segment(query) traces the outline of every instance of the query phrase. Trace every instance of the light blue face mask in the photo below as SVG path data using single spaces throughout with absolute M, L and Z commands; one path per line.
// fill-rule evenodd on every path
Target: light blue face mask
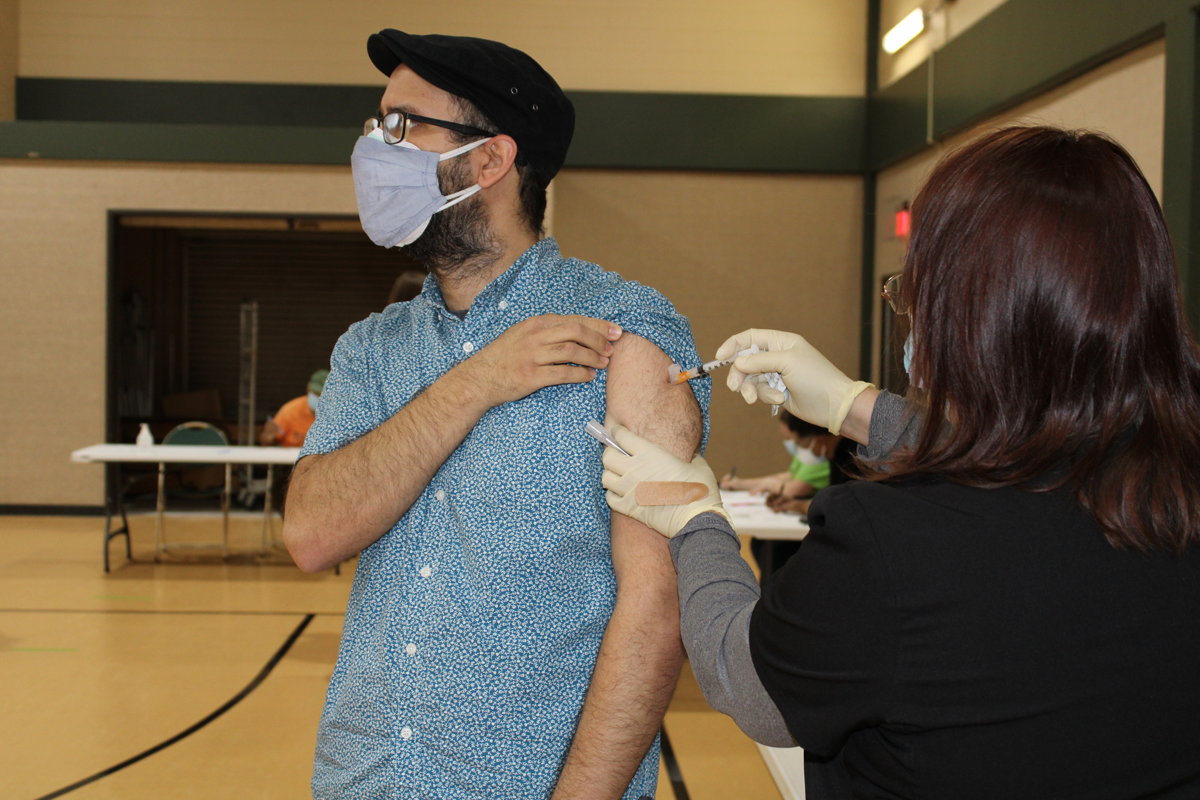
M 913 337 L 910 331 L 903 346 L 903 366 L 906 373 L 911 376 Z
M 478 184 L 447 195 L 441 193 L 437 172 L 438 163 L 468 152 L 490 140 L 481 139 L 442 154 L 421 150 L 406 140 L 392 146 L 383 140 L 381 131 L 377 129 L 369 135 L 359 137 L 351 157 L 352 171 L 360 219 L 363 229 L 375 244 L 387 248 L 411 244 L 423 233 L 433 215 L 448 208 L 481 190 Z
M 311 410 L 315 412 L 316 410 L 320 395 L 313 392 L 307 392 L 307 399 L 308 405 Z

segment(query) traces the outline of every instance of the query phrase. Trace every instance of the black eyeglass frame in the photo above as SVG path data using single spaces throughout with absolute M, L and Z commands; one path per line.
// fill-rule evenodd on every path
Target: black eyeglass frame
M 364 122 L 363 135 L 367 135 L 377 129 L 381 130 L 386 143 L 395 145 L 401 143 L 406 138 L 409 127 L 409 123 L 413 121 L 432 125 L 450 130 L 463 135 L 471 135 L 491 138 L 499 134 L 459 123 L 424 116 L 397 110 L 381 116 L 377 114 L 369 118 Z M 402 123 L 402 134 L 398 138 L 389 132 L 389 128 L 394 130 L 396 126 L 389 126 L 385 124 L 389 117 L 398 117 L 397 121 Z

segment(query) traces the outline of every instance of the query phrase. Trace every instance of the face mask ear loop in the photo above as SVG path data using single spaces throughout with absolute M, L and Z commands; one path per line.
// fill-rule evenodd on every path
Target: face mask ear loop
M 443 211 L 452 206 L 468 198 L 482 189 L 482 185 L 476 184 L 445 196 L 448 201 L 436 210 L 439 212 Z
M 439 155 L 439 161 L 447 160 L 458 156 L 482 145 L 491 140 L 490 138 L 477 140 Z

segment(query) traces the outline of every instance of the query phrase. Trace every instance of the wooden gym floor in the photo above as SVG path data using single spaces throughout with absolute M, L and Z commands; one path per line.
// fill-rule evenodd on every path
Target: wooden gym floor
M 307 797 L 315 731 L 327 681 L 334 663 L 353 564 L 344 565 L 341 574 L 304 575 L 278 556 L 270 559 L 236 558 L 224 563 L 195 555 L 160 564 L 153 564 L 153 517 L 131 517 L 135 563 L 125 563 L 123 538 L 110 543 L 114 572 L 104 575 L 101 562 L 101 517 L 0 517 L 0 709 L 0 796 L 20 800 L 68 796 L 74 800 L 177 798 L 295 799 Z M 780 795 L 756 747 L 727 718 L 709 709 L 686 666 L 664 723 L 679 766 L 680 792 L 662 767 L 657 800 L 779 800 Z M 219 541 L 219 517 L 168 517 L 168 542 Z M 234 551 L 254 548 L 260 539 L 259 516 L 235 517 L 231 540 Z

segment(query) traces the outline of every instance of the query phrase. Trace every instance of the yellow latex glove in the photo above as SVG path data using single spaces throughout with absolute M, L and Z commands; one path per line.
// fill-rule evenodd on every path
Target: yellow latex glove
M 612 510 L 629 516 L 671 538 L 698 514 L 711 511 L 730 519 L 723 506 L 716 479 L 704 459 L 697 455 L 689 464 L 622 426 L 606 422 L 606 426 L 617 442 L 630 456 L 625 455 L 611 447 L 606 447 L 603 454 L 604 471 L 601 482 L 606 490 L 606 499 Z
M 727 339 L 716 352 L 716 359 L 727 358 L 756 344 L 762 352 L 740 357 L 731 365 L 726 383 L 731 390 L 740 392 L 748 404 L 758 401 L 773 405 L 781 404 L 796 417 L 826 428 L 833 434 L 839 434 L 855 398 L 874 384 L 851 380 L 802 337 L 794 333 L 773 330 L 749 329 Z M 778 372 L 789 390 L 787 395 L 753 379 L 756 374 Z

